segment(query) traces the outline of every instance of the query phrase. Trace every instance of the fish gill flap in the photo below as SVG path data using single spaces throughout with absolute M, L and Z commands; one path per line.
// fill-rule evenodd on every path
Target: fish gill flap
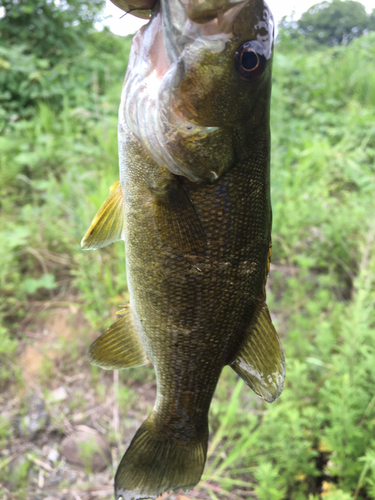
M 178 178 L 168 172 L 168 182 L 163 187 L 151 187 L 155 200 L 155 220 L 161 237 L 165 246 L 177 252 L 187 254 L 200 254 L 204 252 L 207 244 L 207 239 L 205 233 L 188 192 Z
M 101 207 L 95 216 L 89 228 L 81 242 L 81 248 L 84 250 L 92 250 L 104 247 L 123 238 L 124 215 L 122 190 L 120 185 L 120 181 L 116 181 L 110 188 L 110 194 Z
M 140 341 L 131 314 L 129 306 L 125 306 L 118 314 L 122 316 L 119 320 L 112 324 L 110 328 L 91 345 L 89 351 L 89 360 L 91 364 L 96 365 L 108 370 L 134 367 L 144 365 L 148 363 L 148 358 Z
M 285 374 L 285 361 L 283 351 L 276 331 L 272 323 L 268 309 L 265 303 L 263 303 L 256 322 L 246 334 L 244 341 L 239 350 L 234 361 L 230 365 L 235 371 L 257 395 L 268 402 L 272 402 L 281 394 L 283 386 Z

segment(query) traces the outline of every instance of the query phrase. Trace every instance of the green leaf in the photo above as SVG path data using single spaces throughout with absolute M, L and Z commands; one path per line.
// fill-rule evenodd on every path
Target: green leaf
M 39 289 L 44 288 L 49 290 L 57 288 L 54 275 L 50 273 L 46 273 L 41 278 L 37 279 L 30 278 L 26 279 L 23 283 L 23 287 L 25 291 L 29 294 L 33 294 Z

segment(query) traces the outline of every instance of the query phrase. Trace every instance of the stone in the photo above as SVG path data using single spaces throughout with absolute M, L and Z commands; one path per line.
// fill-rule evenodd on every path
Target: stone
M 49 452 L 47 458 L 47 459 L 53 463 L 57 461 L 58 460 L 60 455 L 58 451 L 57 450 L 52 448 Z
M 96 430 L 84 425 L 78 425 L 75 429 L 73 433 L 62 440 L 62 454 L 68 462 L 85 467 L 85 471 L 95 472 L 99 472 L 103 470 L 109 465 L 111 464 L 111 455 L 109 447 L 107 443 L 101 435 Z
M 21 413 L 17 414 L 13 421 L 13 425 L 16 435 L 32 439 L 41 431 L 45 428 L 48 422 L 48 415 L 45 409 L 44 401 L 38 396 L 34 394 L 27 399 L 26 404 L 26 412 L 23 416 Z
M 68 395 L 66 389 L 62 386 L 50 393 L 49 398 L 50 401 L 53 402 L 59 402 L 64 400 L 67 399 Z

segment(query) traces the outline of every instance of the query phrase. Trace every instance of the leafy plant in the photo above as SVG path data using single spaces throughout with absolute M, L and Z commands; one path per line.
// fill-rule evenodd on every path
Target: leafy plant
M 287 357 L 287 376 L 283 395 L 271 405 L 263 404 L 227 366 L 223 371 L 211 409 L 211 434 L 207 466 L 199 488 L 215 500 L 229 497 L 302 500 L 362 498 L 375 498 L 374 432 L 375 420 L 374 372 L 375 340 L 375 246 L 374 242 L 375 138 L 374 112 L 375 86 L 373 71 L 375 35 L 371 33 L 343 46 L 311 52 L 295 50 L 290 39 L 282 39 L 275 56 L 272 114 L 273 259 L 267 299 Z M 118 175 L 117 144 L 117 108 L 130 40 L 119 40 L 105 32 L 86 36 L 83 54 L 74 61 L 62 58 L 58 66 L 39 67 L 39 57 L 20 48 L 4 48 L 3 61 L 25 61 L 16 71 L 27 78 L 33 70 L 41 72 L 26 120 L 15 108 L 7 107 L 7 124 L 0 139 L 0 259 L 0 376 L 3 384 L 14 377 L 14 357 L 22 337 L 20 322 L 37 314 L 39 305 L 73 299 L 89 321 L 92 329 L 102 331 L 114 321 L 116 308 L 127 301 L 124 245 L 120 242 L 95 252 L 81 252 L 79 242 Z M 152 370 L 147 367 L 121 372 L 121 385 L 152 378 Z M 76 366 L 75 359 L 80 356 L 78 338 L 62 350 L 68 366 Z M 119 408 L 133 402 L 133 392 L 118 388 Z M 101 380 L 106 376 L 92 367 L 92 379 Z M 104 399 L 106 386 L 98 384 L 96 391 Z M 7 429 L 0 433 L 2 440 L 9 439 Z M 8 120 L 10 113 L 19 113 L 15 121 Z
M 46 59 L 55 62 L 62 58 L 76 56 L 84 47 L 84 37 L 93 28 L 93 24 L 98 17 L 104 4 L 103 0 L 93 0 L 89 5 L 81 0 L 66 0 L 62 6 L 58 1 L 35 0 L 23 0 L 16 2 L 12 0 L 3 0 L 2 5 L 4 12 L 0 22 L 1 44 L 18 45 L 25 45 L 27 53 L 31 53 L 37 57 Z

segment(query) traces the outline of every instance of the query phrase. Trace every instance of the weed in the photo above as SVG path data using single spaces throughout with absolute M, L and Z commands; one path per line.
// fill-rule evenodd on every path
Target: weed
M 374 108 L 375 82 L 373 77 L 374 33 L 347 45 L 305 54 L 286 46 L 275 57 L 272 114 L 272 179 L 274 260 L 269 281 L 268 301 L 287 356 L 287 378 L 282 396 L 269 406 L 260 401 L 228 367 L 223 370 L 210 412 L 211 434 L 206 470 L 200 486 L 215 500 L 238 490 L 261 499 L 319 499 L 375 498 L 375 415 L 374 332 L 375 268 L 374 241 L 375 143 Z M 108 192 L 109 187 L 118 177 L 117 152 L 117 110 L 123 61 L 109 58 L 110 83 L 98 69 L 97 78 L 102 91 L 90 93 L 78 86 L 76 94 L 72 82 L 63 91 L 71 94 L 57 106 L 40 98 L 29 120 L 20 120 L 8 125 L 0 139 L 1 248 L 0 285 L 0 380 L 14 378 L 14 358 L 22 333 L 18 325 L 39 304 L 56 300 L 69 293 L 74 295 L 93 329 L 104 331 L 113 321 L 116 308 L 127 301 L 124 246 L 120 241 L 98 252 L 81 252 L 79 242 Z M 136 381 L 153 381 L 154 374 L 149 366 L 119 373 L 118 405 L 127 408 L 136 396 L 121 386 Z M 77 340 L 63 347 L 72 364 L 80 352 Z M 96 367 L 90 369 L 93 380 L 105 380 Z M 97 392 L 103 400 L 107 386 L 97 383 Z M 0 426 L 0 440 L 8 439 L 7 429 Z M 20 474 L 25 482 L 27 465 Z M 53 367 L 44 367 L 48 378 Z M 94 56 L 95 47 L 86 48 Z

